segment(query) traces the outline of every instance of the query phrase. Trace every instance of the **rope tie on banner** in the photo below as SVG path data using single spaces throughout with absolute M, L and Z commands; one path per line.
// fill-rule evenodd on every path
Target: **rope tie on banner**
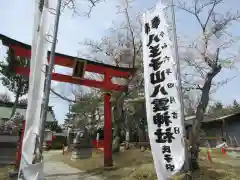
M 52 44 L 53 43 L 52 37 L 53 38 L 53 35 L 51 35 L 49 31 L 47 35 L 45 35 L 45 40 L 50 43 Z M 56 44 L 58 42 L 58 39 L 56 39 Z M 50 30 L 49 30 L 50 31 Z
M 43 64 L 41 70 L 43 73 L 47 74 L 47 70 L 48 64 Z M 56 72 L 55 67 L 53 67 L 53 71 L 51 71 L 55 73 Z M 44 71 L 44 69 L 45 69 L 45 70 Z
M 36 134 L 35 133 L 36 137 L 36 143 L 35 147 L 34 156 L 32 164 L 40 163 L 43 159 L 42 152 L 42 150 L 40 142 L 40 136 Z

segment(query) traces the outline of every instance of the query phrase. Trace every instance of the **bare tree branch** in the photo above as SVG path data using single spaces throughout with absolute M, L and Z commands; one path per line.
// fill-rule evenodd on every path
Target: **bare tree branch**
M 84 45 L 89 47 L 92 52 L 96 53 L 100 52 L 103 53 L 108 56 L 113 56 L 114 54 L 113 55 L 113 50 L 109 51 L 108 51 L 105 49 L 104 48 L 105 45 L 107 44 L 106 41 L 105 41 L 101 43 L 98 42 L 93 40 L 85 40 L 84 43 Z
M 98 3 L 103 0 L 89 0 L 91 4 L 89 7 L 89 11 L 85 14 L 89 17 L 90 17 L 90 15 L 92 11 L 92 10 L 96 5 L 96 3 Z
M 190 75 L 185 75 L 183 79 L 183 84 L 186 88 L 185 91 L 195 90 L 199 90 L 200 94 L 200 99 L 196 109 L 196 118 L 193 122 L 190 139 L 190 143 L 192 147 L 192 153 L 195 157 L 191 158 L 191 165 L 194 166 L 198 163 L 193 159 L 198 157 L 198 149 L 197 145 L 199 142 L 199 138 L 201 123 L 203 120 L 208 104 L 209 104 L 210 94 L 218 89 L 234 78 L 228 79 L 214 84 L 214 78 L 220 73 L 225 62 L 230 64 L 236 60 L 236 55 L 231 55 L 233 56 L 228 59 L 223 51 L 230 47 L 236 42 L 238 41 L 238 38 L 230 36 L 228 27 L 231 23 L 240 20 L 240 13 L 238 12 L 228 11 L 217 13 L 217 6 L 224 3 L 224 0 L 208 0 L 204 1 L 196 0 L 192 0 L 193 4 L 192 6 L 187 6 L 187 4 L 179 0 L 176 7 L 194 16 L 196 20 L 200 26 L 201 34 L 201 38 L 194 42 L 192 46 L 187 47 L 188 51 L 191 51 L 190 56 L 186 56 L 184 59 L 188 67 L 188 71 Z M 202 86 L 199 84 L 197 76 L 193 76 L 194 73 L 199 74 Z M 215 41 L 220 41 L 223 40 L 223 43 L 217 42 Z M 201 13 L 205 13 L 203 17 Z M 225 55 L 222 58 L 221 55 Z
M 212 7 L 209 12 L 208 15 L 207 19 L 204 25 L 204 30 L 205 30 L 210 19 L 210 17 L 211 17 L 215 7 L 216 7 L 216 5 L 221 3 L 223 0 L 216 0 L 214 1 L 213 2 Z
M 79 11 L 78 13 L 79 10 L 76 5 L 76 1 L 78 0 L 64 0 L 62 3 L 62 11 L 63 11 L 67 8 L 71 10 L 72 12 L 73 10 L 73 15 L 78 14 L 79 16 Z
M 129 15 L 128 8 L 128 0 L 125 0 L 126 7 L 124 8 L 125 16 L 126 14 L 127 23 L 131 36 L 131 37 L 133 52 L 132 66 L 133 68 L 135 67 L 136 55 L 136 47 L 135 40 L 134 31 L 132 27 L 131 22 Z
M 80 11 L 79 13 L 80 10 L 77 5 L 77 2 L 81 0 L 64 0 L 62 3 L 62 11 L 67 8 L 71 10 L 72 12 L 73 10 L 73 15 L 80 15 Z M 105 1 L 103 0 L 85 0 L 88 1 L 90 3 L 89 8 L 90 9 L 86 12 L 85 13 L 89 18 L 93 9 L 96 5 L 98 3 L 102 1 Z

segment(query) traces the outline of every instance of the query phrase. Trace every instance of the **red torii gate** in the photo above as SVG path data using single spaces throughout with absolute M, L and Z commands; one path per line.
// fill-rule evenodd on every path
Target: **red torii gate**
M 118 91 L 122 92 L 127 91 L 128 87 L 126 86 L 115 84 L 111 81 L 113 77 L 119 77 L 127 79 L 132 76 L 136 69 L 130 68 L 126 68 L 118 67 L 96 62 L 84 59 L 74 57 L 58 53 L 55 53 L 55 57 L 54 64 L 57 65 L 67 67 L 72 69 L 76 61 L 83 61 L 85 64 L 84 68 L 86 72 L 91 72 L 100 74 L 104 75 L 104 79 L 101 81 L 93 80 L 84 78 L 78 79 L 71 76 L 57 73 L 53 73 L 52 80 L 68 83 L 76 84 L 81 85 L 102 89 L 106 91 L 104 95 L 104 167 L 110 167 L 113 165 L 112 158 L 112 120 L 111 95 L 110 91 Z M 7 46 L 13 49 L 16 56 L 24 57 L 30 59 L 31 59 L 31 46 L 15 40 L 1 34 L 0 33 L 0 38 L 2 41 L 3 45 Z M 24 75 L 29 76 L 30 69 L 25 67 L 15 67 L 16 74 Z M 48 59 L 50 53 L 48 51 Z

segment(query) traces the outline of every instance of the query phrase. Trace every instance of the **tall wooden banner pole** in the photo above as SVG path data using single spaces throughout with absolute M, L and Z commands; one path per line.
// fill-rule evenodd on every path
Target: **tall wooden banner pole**
M 54 67 L 54 61 L 55 53 L 57 38 L 59 22 L 60 17 L 61 5 L 62 0 L 58 0 L 58 2 L 56 12 L 56 16 L 54 28 L 53 40 L 51 49 L 49 65 L 47 69 L 47 75 L 45 83 L 44 102 L 43 102 L 41 118 L 40 136 L 40 143 L 41 153 L 42 151 L 42 146 L 44 139 L 44 133 L 46 120 L 47 116 L 49 99 L 50 93 L 51 84 L 53 67 Z
M 178 88 L 179 96 L 181 107 L 181 114 L 182 124 L 184 132 L 185 148 L 185 163 L 184 167 L 185 171 L 189 171 L 189 158 L 188 147 L 186 144 L 186 135 L 185 124 L 184 107 L 183 93 L 182 88 L 181 77 L 180 62 L 179 57 L 178 44 L 177 40 L 176 25 L 175 15 L 174 4 L 174 0 L 172 0 L 171 3 L 171 7 L 172 25 L 172 32 L 173 40 L 174 52 L 175 60 L 177 64 L 177 78 Z

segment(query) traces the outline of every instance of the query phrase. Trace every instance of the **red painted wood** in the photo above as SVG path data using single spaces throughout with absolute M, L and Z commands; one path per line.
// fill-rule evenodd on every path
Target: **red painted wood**
M 104 65 L 101 65 L 87 64 L 85 68 L 85 71 L 89 72 L 100 73 L 98 74 L 103 74 L 107 72 L 110 76 L 115 77 L 120 77 L 127 78 L 131 76 L 131 74 L 130 72 L 122 71 L 115 69 L 110 68 L 108 67 L 104 67 Z M 56 53 L 54 60 L 54 64 L 57 65 L 72 68 L 74 64 L 74 60 L 75 58 L 68 56 L 61 56 L 57 54 Z M 31 49 L 26 49 L 20 46 L 11 45 L 13 46 L 11 46 L 14 50 L 16 55 L 28 58 L 30 61 L 31 55 Z
M 109 73 L 108 74 L 113 77 L 118 77 L 129 78 L 131 76 L 130 72 L 126 72 L 117 70 L 115 69 L 104 67 L 99 67 L 96 65 L 91 64 L 87 64 L 86 67 L 86 69 L 85 70 L 89 72 L 93 72 L 101 74 Z
M 73 78 L 72 76 L 55 73 L 53 73 L 52 77 L 52 81 L 53 80 L 61 82 L 76 84 L 92 87 L 103 89 L 111 91 L 111 90 L 116 91 L 127 91 L 127 86 L 123 86 L 116 84 L 114 84 L 110 82 L 103 81 L 99 81 L 87 79 L 81 79 Z M 16 71 L 17 74 L 20 74 L 24 76 L 29 76 L 30 69 L 29 68 L 21 67 L 16 67 L 15 71 Z
M 20 166 L 21 158 L 22 150 L 22 146 L 24 134 L 26 125 L 26 121 L 24 120 L 23 128 L 22 131 L 19 144 L 17 152 L 16 164 L 15 165 L 15 166 L 17 170 Z
M 208 150 L 207 155 L 207 157 L 211 165 L 212 165 L 212 157 L 210 152 Z
M 113 166 L 112 155 L 112 115 L 111 101 L 111 94 L 107 93 L 105 93 L 104 96 L 104 165 L 105 167 L 109 167 Z
M 125 71 L 122 69 L 117 69 L 113 67 L 102 64 L 96 64 L 88 61 L 85 68 L 86 72 L 93 72 L 101 74 L 104 74 L 104 81 L 99 81 L 87 79 L 75 79 L 70 76 L 61 74 L 53 73 L 52 79 L 56 81 L 65 82 L 74 84 L 78 84 L 88 86 L 102 89 L 110 91 L 127 91 L 127 86 L 123 86 L 111 83 L 111 77 L 121 77 L 128 78 L 131 76 L 131 72 Z M 97 144 L 97 148 L 104 142 L 104 166 L 113 166 L 112 157 L 112 116 L 111 101 L 110 103 L 111 95 L 107 93 L 104 96 L 104 114 L 105 118 L 104 123 L 105 123 L 104 128 L 104 134 L 105 140 L 99 144 Z M 16 41 L 6 37 L 4 37 L 6 40 L 7 46 L 12 47 L 15 51 L 16 55 L 28 58 L 30 61 L 31 55 L 31 46 L 22 43 L 16 42 Z M 55 65 L 58 65 L 72 68 L 74 61 L 74 57 L 64 55 L 57 53 L 55 55 Z M 29 76 L 29 69 L 21 67 L 16 67 L 16 73 L 23 75 Z
M 12 46 L 8 46 L 11 47 L 14 51 L 16 56 L 19 56 L 27 58 L 27 59 L 31 59 L 31 49 L 26 49 L 20 46 L 16 45 L 10 45 Z
M 97 143 L 97 140 L 93 140 L 92 143 L 94 148 L 100 148 L 104 149 L 104 140 L 99 140 Z

